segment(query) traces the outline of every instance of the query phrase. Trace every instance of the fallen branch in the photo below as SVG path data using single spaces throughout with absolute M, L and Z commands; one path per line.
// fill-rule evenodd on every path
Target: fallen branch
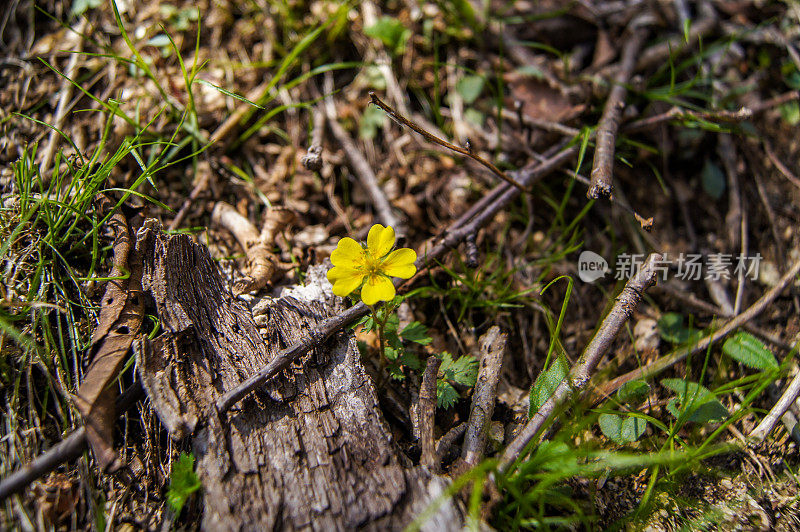
M 607 397 L 615 392 L 626 383 L 633 380 L 649 378 L 683 360 L 688 356 L 703 352 L 713 343 L 721 339 L 753 319 L 766 309 L 794 279 L 800 271 L 800 261 L 797 261 L 781 278 L 776 285 L 767 292 L 749 308 L 729 321 L 718 330 L 706 336 L 690 347 L 682 347 L 669 354 L 662 357 L 647 365 L 620 376 L 598 387 L 596 393 L 597 399 Z
M 497 389 L 507 337 L 497 326 L 492 326 L 480 339 L 481 354 L 480 367 L 473 393 L 470 413 L 467 424 L 461 456 L 465 463 L 471 466 L 476 465 L 483 457 L 489 428 L 494 410 Z
M 600 197 L 611 197 L 613 188 L 612 179 L 616 139 L 622 112 L 625 106 L 626 86 L 633 72 L 637 56 L 647 36 L 647 30 L 643 28 L 635 28 L 625 44 L 622 53 L 620 68 L 614 79 L 614 85 L 610 92 L 601 118 L 596 131 L 596 145 L 591 175 L 591 185 L 587 194 L 589 198 L 596 199 Z
M 500 458 L 500 468 L 505 469 L 520 456 L 527 446 L 540 432 L 559 407 L 565 404 L 568 399 L 582 390 L 588 382 L 595 368 L 610 346 L 619 331 L 628 320 L 642 297 L 645 290 L 655 282 L 657 275 L 656 264 L 663 259 L 660 254 L 652 253 L 633 278 L 628 281 L 608 314 L 574 366 L 552 395 L 531 418 L 505 450 Z

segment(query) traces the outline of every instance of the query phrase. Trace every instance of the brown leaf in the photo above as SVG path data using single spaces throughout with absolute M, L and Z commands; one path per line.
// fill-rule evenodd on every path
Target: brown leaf
M 584 105 L 572 105 L 568 97 L 558 90 L 549 86 L 545 81 L 533 77 L 513 72 L 505 75 L 505 80 L 510 88 L 513 99 L 523 102 L 523 112 L 532 118 L 548 120 L 556 122 L 565 122 L 579 115 L 585 109 Z
M 132 242 L 127 220 L 118 212 L 109 220 L 115 234 L 113 267 L 109 277 L 115 278 L 109 282 L 102 300 L 99 322 L 92 336 L 92 343 L 90 351 L 91 361 L 74 401 L 84 420 L 88 441 L 101 468 L 113 471 L 119 468 L 113 445 L 113 429 L 116 417 L 114 402 L 117 394 L 113 384 L 118 376 L 134 338 L 139 334 L 143 312 L 143 300 L 141 290 L 141 259 L 136 251 L 131 254 Z

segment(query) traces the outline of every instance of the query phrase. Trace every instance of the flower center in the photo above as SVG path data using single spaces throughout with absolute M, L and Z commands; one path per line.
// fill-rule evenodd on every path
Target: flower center
M 381 260 L 375 257 L 368 251 L 365 255 L 364 268 L 365 272 L 369 275 L 375 275 L 381 273 Z

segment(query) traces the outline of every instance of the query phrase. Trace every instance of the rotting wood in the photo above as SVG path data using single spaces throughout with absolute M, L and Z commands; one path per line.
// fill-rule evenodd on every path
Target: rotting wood
M 249 308 L 229 294 L 207 250 L 184 235 L 166 236 L 152 220 L 139 232 L 138 245 L 144 258 L 143 287 L 153 296 L 164 331 L 149 351 L 143 349 L 139 367 L 153 407 L 175 438 L 191 433 L 198 474 L 203 484 L 204 512 L 202 527 L 211 530 L 263 529 L 298 529 L 335 530 L 356 528 L 402 529 L 446 488 L 446 481 L 422 467 L 406 467 L 382 418 L 373 386 L 360 361 L 353 335 L 341 332 L 285 369 L 282 375 L 222 415 L 215 408 L 218 398 L 279 354 L 281 347 L 298 342 L 316 323 L 343 310 L 342 300 L 334 297 L 326 283 L 324 266 L 309 269 L 306 286 L 293 289 L 266 307 L 267 331 L 261 337 Z M 454 501 L 447 501 L 424 527 L 439 530 L 460 528 L 464 517 Z

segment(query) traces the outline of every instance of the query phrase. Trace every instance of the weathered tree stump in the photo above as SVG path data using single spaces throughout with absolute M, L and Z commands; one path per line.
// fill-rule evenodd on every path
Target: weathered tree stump
M 268 331 L 262 338 L 249 307 L 232 297 L 207 249 L 184 235 L 165 236 L 156 222 L 150 219 L 138 233 L 137 247 L 143 258 L 143 290 L 153 298 L 164 332 L 139 353 L 139 373 L 156 412 L 174 438 L 191 437 L 203 490 L 203 528 L 211 530 L 321 529 L 402 529 L 440 495 L 448 482 L 424 468 L 411 466 L 397 448 L 381 414 L 373 384 L 363 368 L 353 334 L 343 331 L 289 368 L 264 390 L 255 392 L 224 415 L 217 412 L 214 401 L 257 370 L 316 323 L 344 309 L 342 300 L 332 295 L 322 268 L 309 269 L 307 286 L 292 289 L 266 307 Z M 460 528 L 464 519 L 461 508 L 449 499 L 423 527 L 441 530 Z

